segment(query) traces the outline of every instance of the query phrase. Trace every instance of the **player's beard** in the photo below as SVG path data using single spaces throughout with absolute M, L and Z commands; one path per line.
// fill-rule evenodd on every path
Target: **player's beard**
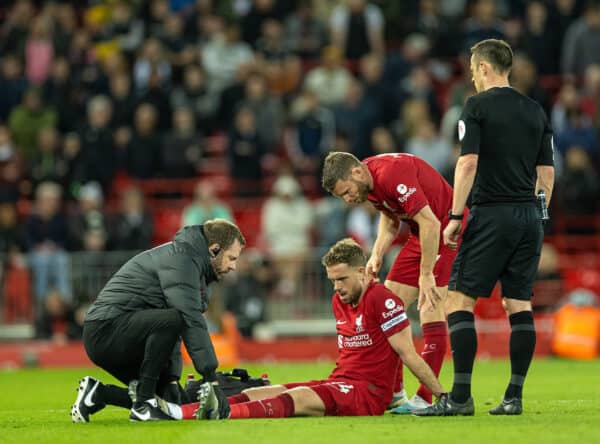
M 357 201 L 354 203 L 363 203 L 368 199 L 368 195 L 370 191 L 368 185 L 359 181 L 355 180 L 354 181 L 355 185 L 356 183 L 357 189 L 357 195 L 358 193 Z
M 212 259 L 211 260 L 211 265 L 215 274 L 216 278 L 217 281 L 221 281 L 226 273 L 229 271 L 227 270 L 223 270 L 223 257 L 221 256 L 222 257 L 217 256 L 216 258 Z
M 358 282 L 357 285 L 349 289 L 345 294 L 343 299 L 342 300 L 343 303 L 347 304 L 356 305 L 360 299 L 362 292 L 362 288 Z

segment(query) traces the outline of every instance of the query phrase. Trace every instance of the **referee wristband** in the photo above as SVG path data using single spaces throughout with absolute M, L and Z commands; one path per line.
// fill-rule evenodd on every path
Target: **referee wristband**
M 464 214 L 457 215 L 452 213 L 453 212 L 449 211 L 448 216 L 449 220 L 462 220 L 464 216 Z

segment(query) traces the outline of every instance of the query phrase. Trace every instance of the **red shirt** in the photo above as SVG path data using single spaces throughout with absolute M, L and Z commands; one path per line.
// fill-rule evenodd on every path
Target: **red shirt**
M 336 321 L 339 355 L 335 368 L 328 379 L 343 379 L 365 381 L 382 390 L 384 397 L 392 397 L 395 376 L 399 361 L 399 357 L 389 343 L 387 338 L 399 332 L 410 325 L 402 301 L 382 284 L 376 283 L 370 283 L 357 307 L 341 302 L 338 293 L 334 294 L 332 301 L 332 308 Z
M 402 219 L 409 225 L 413 235 L 418 236 L 418 224 L 410 219 L 428 204 L 441 223 L 443 229 L 448 223 L 448 214 L 452 206 L 453 190 L 446 180 L 432 167 L 421 159 L 410 154 L 400 153 L 390 153 L 367 158 L 362 161 L 368 168 L 373 178 L 373 190 L 368 194 L 368 199 L 378 210 L 383 212 L 390 217 L 397 220 Z

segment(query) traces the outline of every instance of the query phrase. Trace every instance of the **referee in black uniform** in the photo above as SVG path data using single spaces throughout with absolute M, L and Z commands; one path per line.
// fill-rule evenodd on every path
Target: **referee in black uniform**
M 552 133 L 542 106 L 510 87 L 509 78 L 513 55 L 510 46 L 502 40 L 487 39 L 472 46 L 470 67 L 477 94 L 467 101 L 458 124 L 461 155 L 456 166 L 453 203 L 450 221 L 444 231 L 444 241 L 448 246 L 459 249 L 453 267 L 447 304 L 448 321 L 454 364 L 454 382 L 450 396 L 425 409 L 414 413 L 423 416 L 474 415 L 474 407 L 471 391 L 471 376 L 477 348 L 477 341 L 473 311 L 478 297 L 489 297 L 497 281 L 501 282 L 502 294 L 511 327 L 510 346 L 511 374 L 502 402 L 488 413 L 495 415 L 514 415 L 522 413 L 522 389 L 534 351 L 536 339 L 532 313 L 531 297 L 543 239 L 543 217 L 552 194 L 554 178 Z M 467 226 L 460 242 L 461 222 L 467 199 L 472 189 L 472 206 Z M 545 193 L 545 202 L 539 197 L 538 193 Z

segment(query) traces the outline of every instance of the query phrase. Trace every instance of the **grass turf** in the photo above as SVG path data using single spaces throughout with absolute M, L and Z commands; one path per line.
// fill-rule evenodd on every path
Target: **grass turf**
M 386 414 L 382 417 L 310 418 L 295 418 L 271 420 L 197 421 L 150 423 L 132 423 L 128 421 L 128 411 L 114 407 L 108 407 L 92 417 L 90 424 L 72 424 L 69 415 L 70 407 L 76 396 L 75 388 L 80 377 L 89 374 L 108 382 L 113 379 L 101 370 L 89 369 L 0 371 L 0 443 L 120 443 L 206 443 L 227 444 L 240 442 L 289 444 L 406 442 L 423 443 L 562 443 L 584 444 L 600 442 L 600 361 L 579 362 L 549 359 L 534 361 L 525 388 L 525 414 L 519 417 L 491 417 L 486 412 L 500 400 L 509 372 L 509 364 L 505 361 L 477 361 L 473 378 L 476 413 L 475 417 L 419 418 Z M 329 362 L 301 364 L 271 364 L 247 366 L 253 374 L 268 373 L 273 383 L 299 381 L 325 377 L 332 366 Z M 451 386 L 452 365 L 447 362 L 440 378 L 447 389 Z M 414 392 L 417 384 L 406 369 L 408 393 Z

